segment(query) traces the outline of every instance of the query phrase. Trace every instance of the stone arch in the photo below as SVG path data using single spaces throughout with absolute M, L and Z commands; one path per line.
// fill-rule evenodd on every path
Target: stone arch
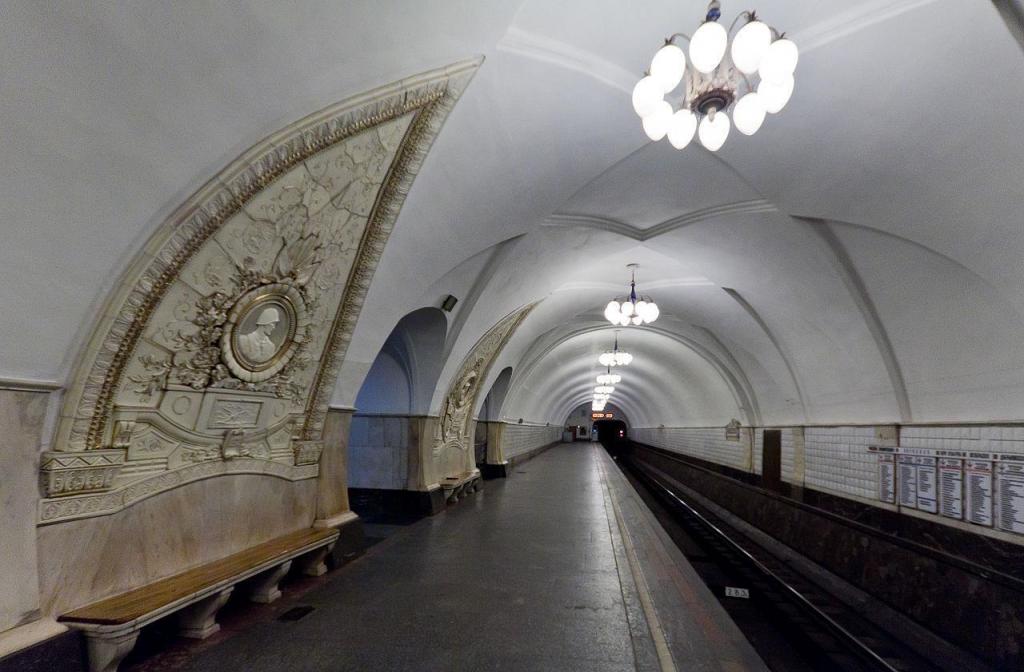
M 406 487 L 408 476 L 408 450 L 411 418 L 425 415 L 442 367 L 448 319 L 441 310 L 430 306 L 412 311 L 400 319 L 385 341 L 364 380 L 356 398 L 356 412 L 352 418 L 350 431 L 348 485 L 353 488 L 374 489 L 402 489 Z
M 513 367 L 507 366 L 499 373 L 481 404 L 477 414 L 478 420 L 489 421 L 496 421 L 501 419 L 501 411 L 503 404 L 508 392 L 513 373 Z
M 391 84 L 325 108 L 258 142 L 187 199 L 158 229 L 122 274 L 81 353 L 65 399 L 52 449 L 41 460 L 44 497 L 39 508 L 39 554 L 62 556 L 73 533 L 79 555 L 95 574 L 92 584 L 107 593 L 121 591 L 311 524 L 340 512 L 320 501 L 324 492 L 338 490 L 344 466 L 332 457 L 322 460 L 329 398 L 379 259 L 413 180 L 443 122 L 481 61 L 473 59 Z M 238 529 L 213 535 L 187 558 L 169 554 L 140 569 L 125 559 L 95 567 L 105 535 L 91 533 L 86 517 L 113 516 L 103 531 L 130 523 L 123 510 L 139 504 L 159 526 L 125 528 L 126 543 L 153 548 L 178 537 L 206 539 L 210 524 L 201 508 L 180 505 L 205 489 L 226 494 L 221 509 L 246 513 L 228 517 Z M 66 575 L 80 568 L 71 561 L 48 577 L 42 600 L 58 611 L 89 602 L 101 595 Z M 255 517 L 248 514 L 273 503 L 273 512 Z

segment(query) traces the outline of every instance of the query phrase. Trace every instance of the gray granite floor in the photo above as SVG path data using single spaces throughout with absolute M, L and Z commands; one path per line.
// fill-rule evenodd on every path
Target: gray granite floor
M 169 672 L 414 670 L 419 671 L 492 670 L 586 672 L 677 670 L 716 672 L 766 669 L 599 445 L 580 443 L 560 445 L 517 467 L 511 478 L 487 482 L 483 490 L 437 516 L 408 525 L 376 529 L 379 540 L 363 557 L 322 578 L 294 580 L 284 586 L 284 597 L 270 606 L 233 600 L 220 614 L 223 631 L 200 643 L 177 639 L 170 628 L 164 640 L 158 632 L 122 666 L 123 672 Z M 297 607 L 309 612 L 297 620 L 281 619 Z
M 484 490 L 438 516 L 418 522 L 377 545 L 367 556 L 331 575 L 325 583 L 306 592 L 298 602 L 316 609 L 295 623 L 270 620 L 254 624 L 196 654 L 184 669 L 208 671 L 363 670 L 585 670 L 594 672 L 635 670 L 634 656 L 594 449 L 589 443 L 559 446 L 518 467 L 511 479 L 487 482 Z

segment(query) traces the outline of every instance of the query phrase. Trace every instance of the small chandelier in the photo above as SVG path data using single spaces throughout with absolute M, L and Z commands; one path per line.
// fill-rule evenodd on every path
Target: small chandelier
M 629 365 L 633 358 L 631 354 L 625 351 L 619 350 L 617 340 L 617 331 L 616 333 L 615 342 L 612 350 L 605 352 L 599 356 L 599 361 L 600 365 L 608 367 L 623 366 Z
M 767 113 L 778 113 L 787 104 L 794 87 L 794 73 L 799 53 L 795 44 L 774 28 L 758 20 L 753 10 L 740 13 L 727 31 L 718 21 L 721 15 L 719 1 L 709 2 L 705 20 L 691 37 L 681 33 L 673 34 L 652 59 L 649 71 L 635 86 L 632 96 L 633 108 L 642 119 L 644 131 L 653 142 L 666 136 L 674 147 L 681 150 L 691 142 L 695 132 L 705 149 L 716 151 L 723 146 L 731 126 L 727 112 L 730 108 L 735 126 L 743 134 L 752 135 L 761 127 Z M 684 91 L 677 110 L 664 98 L 681 83 Z M 689 44 L 689 63 L 683 50 L 673 42 L 678 38 L 685 38 Z M 734 35 L 726 58 L 730 34 L 741 19 L 747 21 Z M 756 87 L 751 79 L 756 72 L 758 78 Z
M 610 395 L 615 390 L 614 386 L 608 385 L 599 385 L 594 387 L 594 394 L 606 394 Z
M 615 385 L 621 381 L 621 376 L 618 374 L 612 374 L 610 371 L 610 366 L 608 366 L 607 373 L 598 375 L 596 378 L 596 382 L 600 385 Z
M 606 319 L 614 325 L 625 326 L 647 324 L 656 320 L 660 314 L 659 308 L 650 296 L 638 296 L 635 287 L 635 274 L 639 264 L 634 263 L 626 265 L 631 271 L 631 287 L 629 295 L 621 301 L 613 300 L 608 303 L 604 312 Z

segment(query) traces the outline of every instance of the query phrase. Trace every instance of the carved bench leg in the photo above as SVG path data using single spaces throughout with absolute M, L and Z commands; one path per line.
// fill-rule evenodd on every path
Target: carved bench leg
M 303 575 L 316 577 L 327 573 L 327 566 L 325 560 L 327 556 L 334 547 L 334 542 L 319 548 L 304 555 L 297 559 L 297 565 L 300 571 Z
M 215 620 L 217 614 L 227 601 L 234 587 L 229 587 L 213 595 L 180 610 L 177 615 L 179 626 L 179 636 L 196 639 L 204 639 L 212 635 L 220 630 L 220 626 Z
M 278 584 L 283 577 L 287 574 L 291 566 L 291 559 L 253 579 L 250 585 L 250 590 L 249 599 L 254 602 L 266 604 L 270 603 L 279 598 L 282 594 L 278 588 Z
M 112 635 L 108 634 L 86 633 L 89 668 L 90 672 L 116 672 L 120 663 L 134 647 L 139 633 L 138 629 L 130 632 Z

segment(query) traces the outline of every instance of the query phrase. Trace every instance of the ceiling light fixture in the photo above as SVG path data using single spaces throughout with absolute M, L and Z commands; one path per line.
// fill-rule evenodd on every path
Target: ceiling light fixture
M 596 378 L 596 382 L 600 385 L 615 385 L 621 381 L 621 376 L 618 374 L 612 374 L 610 371 L 610 365 L 607 368 L 607 373 L 598 375 Z
M 629 365 L 634 357 L 629 353 L 618 349 L 617 334 L 617 330 L 613 350 L 605 352 L 599 356 L 599 363 L 603 366 L 609 367 Z
M 633 263 L 626 265 L 631 271 L 631 287 L 629 295 L 621 301 L 616 299 L 609 302 L 606 307 L 604 313 L 605 318 L 614 325 L 624 326 L 648 324 L 656 320 L 660 314 L 659 308 L 650 296 L 638 296 L 635 287 L 635 277 L 638 264 Z
M 632 100 L 634 110 L 642 118 L 644 131 L 653 142 L 666 136 L 676 149 L 686 148 L 696 133 L 702 145 L 710 151 L 716 151 L 723 146 L 733 124 L 744 135 L 753 135 L 761 126 L 767 113 L 775 114 L 784 108 L 793 92 L 795 68 L 800 54 L 796 45 L 776 29 L 760 21 L 752 10 L 739 13 L 727 31 L 718 21 L 721 16 L 719 0 L 709 2 L 705 20 L 691 37 L 682 33 L 673 34 L 654 56 L 648 71 L 633 89 Z M 678 87 L 683 81 L 683 95 L 677 110 L 664 97 Z M 689 46 L 689 64 L 684 50 L 675 44 L 676 38 L 685 38 Z M 746 22 L 732 37 L 731 48 L 729 44 L 730 33 L 742 19 Z M 752 80 L 755 73 L 759 76 L 756 86 Z M 731 107 L 732 124 L 727 113 Z

